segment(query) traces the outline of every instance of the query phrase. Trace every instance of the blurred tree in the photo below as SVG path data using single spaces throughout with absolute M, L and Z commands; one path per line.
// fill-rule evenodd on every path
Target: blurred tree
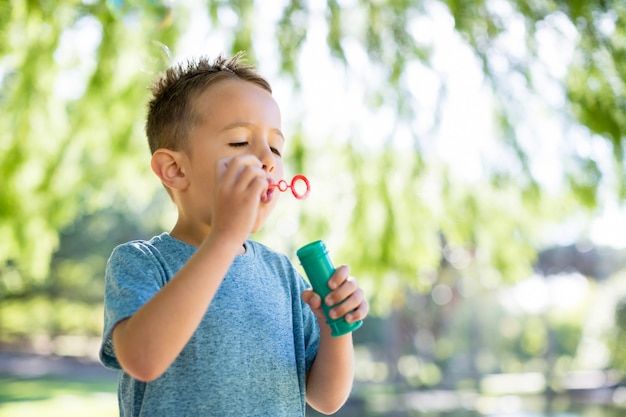
M 27 346 L 34 335 L 52 341 L 56 336 L 71 335 L 98 337 L 102 331 L 103 299 L 104 286 L 103 273 L 106 261 L 114 245 L 160 233 L 159 221 L 162 211 L 169 202 L 166 196 L 156 193 L 154 198 L 138 209 L 119 198 L 112 201 L 111 207 L 101 209 L 94 213 L 81 215 L 59 233 L 59 247 L 52 257 L 47 279 L 40 282 L 31 282 L 27 287 L 13 271 L 7 271 L 3 276 L 4 293 L 0 305 L 0 344 L 8 343 L 14 346 Z
M 143 40 L 157 38 L 167 43 L 177 36 L 177 29 L 167 23 L 168 8 L 151 3 L 144 4 L 141 9 L 132 9 L 114 2 L 37 2 L 18 1 L 4 3 L 0 8 L 0 105 L 5 116 L 0 121 L 0 174 L 4 183 L 0 190 L 0 260 L 4 271 L 15 270 L 22 277 L 18 287 L 28 287 L 47 278 L 51 254 L 58 246 L 59 232 L 77 217 L 109 205 L 112 188 L 125 188 L 133 199 L 149 198 L 135 178 L 146 175 L 145 165 L 138 162 L 143 149 L 141 142 L 132 139 L 140 136 L 142 110 L 151 74 L 137 70 L 137 51 L 144 48 Z
M 142 127 L 148 84 L 172 59 L 171 54 L 189 36 L 193 16 L 205 13 L 208 28 L 226 33 L 221 50 L 228 53 L 246 49 L 252 61 L 266 61 L 255 41 L 277 24 L 273 36 L 281 70 L 296 90 L 304 84 L 300 58 L 314 20 L 323 17 L 328 53 L 366 88 L 366 104 L 376 111 L 392 110 L 394 118 L 386 140 L 375 150 L 359 143 L 357 134 L 348 143 L 336 144 L 324 156 L 348 171 L 340 189 L 326 197 L 329 204 L 302 209 L 302 235 L 316 237 L 334 230 L 346 236 L 337 242 L 342 258 L 379 291 L 406 283 L 428 292 L 433 284 L 428 275 L 444 260 L 460 270 L 472 263 L 482 266 L 479 283 L 518 279 L 530 272 L 543 221 L 564 218 L 579 205 L 594 209 L 598 204 L 599 183 L 603 177 L 615 178 L 618 196 L 626 197 L 623 138 L 626 127 L 624 88 L 626 2 L 545 0 L 435 0 L 416 2 L 403 0 L 310 2 L 303 0 L 288 0 L 277 6 L 276 22 L 258 21 L 260 2 L 206 0 L 203 5 L 154 1 L 13 1 L 0 4 L 0 127 L 0 292 L 9 293 L 36 287 L 47 279 L 51 255 L 59 244 L 59 232 L 77 218 L 109 206 L 116 194 L 144 204 L 158 187 L 149 176 Z M 433 61 L 437 41 L 424 32 L 432 29 L 432 21 L 452 22 L 455 33 L 473 53 L 491 88 L 499 131 L 495 160 L 480 161 L 486 167 L 483 180 L 470 183 L 452 175 L 450 167 L 432 158 L 426 142 L 437 134 L 421 135 L 411 122 L 428 110 L 437 121 L 438 110 L 418 109 L 411 84 L 416 64 L 438 73 Z M 542 136 L 525 122 L 531 99 L 540 102 L 583 130 L 563 144 L 560 175 L 564 186 L 555 191 L 547 190 L 533 154 Z M 290 162 L 297 171 L 323 173 L 303 123 L 292 138 Z M 549 66 L 542 40 L 547 37 L 572 52 L 563 74 Z M 592 150 L 597 142 L 610 145 L 615 160 L 606 171 Z M 393 144 L 397 133 L 408 130 L 415 150 L 409 153 Z M 449 88 L 443 73 L 437 79 L 440 105 Z M 350 214 L 337 216 L 337 206 Z M 381 299 L 390 292 L 378 291 Z
M 615 326 L 611 335 L 609 345 L 611 349 L 611 353 L 612 361 L 611 366 L 616 369 L 618 369 L 623 372 L 626 371 L 626 351 L 624 348 L 626 341 L 626 298 L 622 298 L 616 303 L 615 310 Z

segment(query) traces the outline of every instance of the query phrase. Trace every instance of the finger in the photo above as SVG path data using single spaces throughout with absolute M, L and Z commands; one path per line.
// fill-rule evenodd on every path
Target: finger
M 368 302 L 364 300 L 355 310 L 346 314 L 345 319 L 348 322 L 354 322 L 359 320 L 363 320 L 367 315 L 369 311 L 369 306 Z
M 356 309 L 360 308 L 361 304 L 365 303 L 363 291 L 361 289 L 357 289 L 356 291 L 338 305 L 331 309 L 329 313 L 332 318 L 337 318 L 342 317 Z
M 229 158 L 225 158 L 219 161 L 218 162 L 218 172 L 224 169 L 224 164 L 226 167 L 223 176 L 223 180 L 233 185 L 238 180 L 243 172 L 245 167 L 255 167 L 262 170 L 262 164 L 260 160 L 253 155 L 245 155 Z
M 318 294 L 311 290 L 305 290 L 302 294 L 302 298 L 304 302 L 308 304 L 310 307 L 315 309 L 321 307 L 321 299 Z
M 224 176 L 222 186 L 223 184 L 222 192 L 230 194 L 232 193 L 237 195 L 244 196 L 244 201 L 253 202 L 258 202 L 267 191 L 269 184 L 266 171 L 256 166 L 248 165 L 241 165 L 238 173 L 228 173 Z
M 259 194 L 267 189 L 269 184 L 267 177 L 267 173 L 261 168 L 250 166 L 244 166 L 241 170 L 239 176 L 236 180 L 235 186 L 235 190 L 254 194 Z
M 326 296 L 324 301 L 327 305 L 332 306 L 341 302 L 346 299 L 351 295 L 359 288 L 356 278 L 352 277 L 348 277 L 345 281 L 342 282 L 340 286 Z
M 221 159 L 217 161 L 216 166 L 216 174 L 217 174 L 216 178 L 222 178 L 226 172 L 229 164 L 232 159 L 232 157 L 227 157 Z
M 257 157 L 251 154 L 244 155 L 236 156 L 231 158 L 228 164 L 230 168 L 231 165 L 236 168 L 236 169 L 243 166 L 254 166 L 262 168 L 263 164 Z
M 342 265 L 335 269 L 335 271 L 329 280 L 328 284 L 329 288 L 334 290 L 340 286 L 350 275 L 350 268 L 346 265 Z

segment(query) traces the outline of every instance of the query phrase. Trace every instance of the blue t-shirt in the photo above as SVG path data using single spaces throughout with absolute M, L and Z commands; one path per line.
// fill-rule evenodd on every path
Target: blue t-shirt
M 279 254 L 256 242 L 246 241 L 246 252 L 235 259 L 195 333 L 168 370 L 156 380 L 146 383 L 136 380 L 122 370 L 120 374 L 118 393 L 121 416 L 179 417 L 220 416 L 305 416 L 305 378 L 315 358 L 319 344 L 319 329 L 315 315 L 301 299 L 301 293 L 308 285 L 286 256 Z M 104 332 L 99 358 L 106 367 L 121 369 L 116 358 L 111 337 L 112 329 L 120 321 L 131 316 L 166 284 L 195 252 L 196 248 L 165 233 L 148 241 L 134 241 L 116 247 L 107 263 L 106 276 Z

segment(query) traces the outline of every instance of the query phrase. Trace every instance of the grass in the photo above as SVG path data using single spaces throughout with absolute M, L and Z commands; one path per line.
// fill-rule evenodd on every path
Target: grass
M 22 379 L 0 375 L 0 417 L 85 417 L 119 417 L 117 401 L 117 383 L 114 378 L 48 377 Z M 623 409 L 601 404 L 567 408 L 569 412 L 552 410 L 555 414 L 543 410 L 546 406 L 539 404 L 537 413 L 521 414 L 531 416 L 574 416 L 615 417 L 624 415 Z M 362 409 L 365 405 L 353 402 L 352 407 L 348 405 L 336 415 L 349 416 L 378 416 L 387 415 L 386 412 Z M 436 411 L 418 413 L 416 412 L 406 412 L 406 416 L 419 416 L 458 417 L 476 415 L 474 411 L 466 410 L 457 410 L 448 412 Z M 314 417 L 317 413 L 310 412 L 306 414 Z M 552 404 L 554 408 L 559 409 L 558 404 Z
M 87 415 L 94 417 L 113 417 L 119 415 L 116 392 L 117 384 L 115 380 L 72 379 L 66 378 L 50 377 L 27 379 L 19 379 L 7 377 L 0 377 L 0 417 L 37 417 L 41 416 L 54 417 L 83 417 Z

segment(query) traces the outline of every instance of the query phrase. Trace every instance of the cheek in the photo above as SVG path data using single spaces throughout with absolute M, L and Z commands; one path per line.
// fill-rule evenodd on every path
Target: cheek
M 274 177 L 279 178 L 285 179 L 284 176 L 284 168 L 283 164 L 282 159 L 277 159 L 274 169 Z
M 214 195 L 217 185 L 217 177 L 211 166 L 204 169 L 198 170 L 195 174 L 192 185 L 200 201 L 207 205 L 212 205 Z

